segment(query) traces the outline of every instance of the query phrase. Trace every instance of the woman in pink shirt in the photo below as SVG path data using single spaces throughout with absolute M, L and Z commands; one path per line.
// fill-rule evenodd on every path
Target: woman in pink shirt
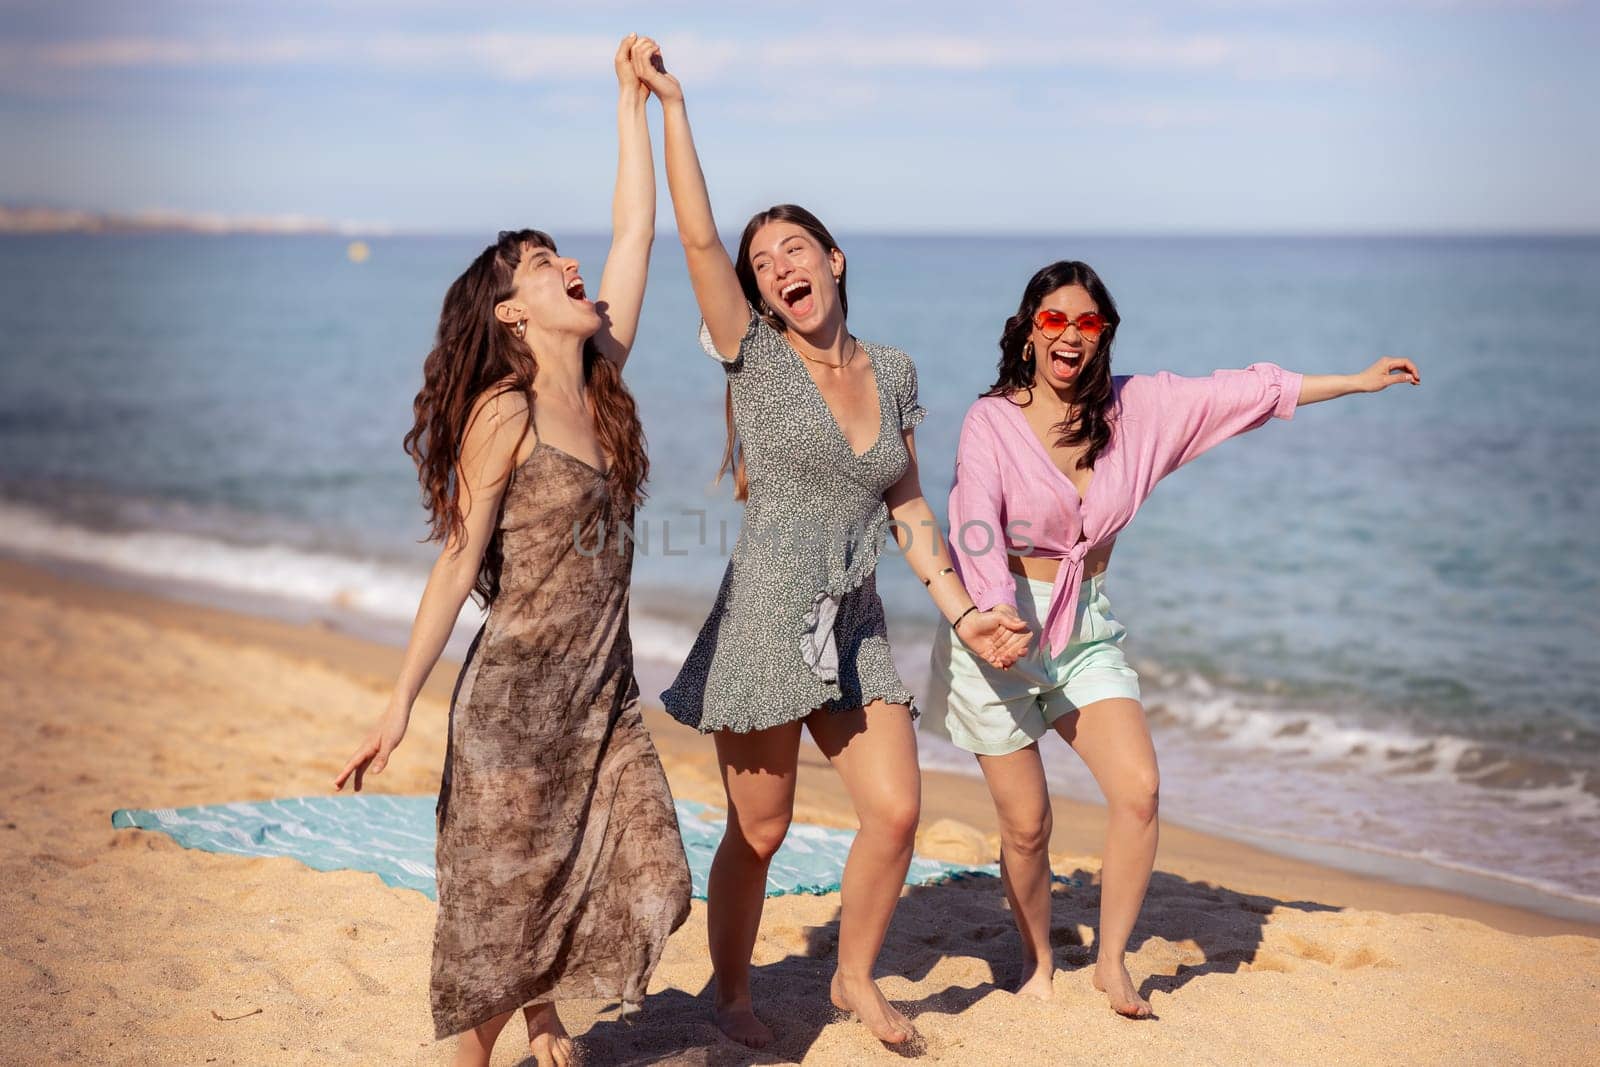
M 940 627 L 934 645 L 928 712 L 944 715 L 953 742 L 976 755 L 994 799 L 1001 827 L 1003 884 L 1022 939 L 1023 965 L 1019 993 L 1049 999 L 1054 971 L 1050 939 L 1050 803 L 1037 740 L 1053 729 L 1082 757 L 1106 797 L 1109 819 L 1102 869 L 1101 915 L 1094 982 L 1118 1013 L 1138 1017 L 1151 1013 L 1126 970 L 1123 955 L 1148 885 L 1157 844 L 1158 766 L 1140 699 L 1138 679 L 1119 648 L 1125 633 L 1105 597 L 1104 576 L 1115 538 L 1162 478 L 1209 448 L 1276 417 L 1290 419 L 1298 405 L 1420 381 L 1416 367 L 1406 359 L 1383 358 L 1357 375 L 1303 376 L 1267 362 L 1193 379 L 1168 373 L 1112 377 L 1110 356 L 1120 316 L 1102 281 L 1086 263 L 1063 261 L 1036 272 L 1002 334 L 998 381 L 970 407 L 963 424 L 949 509 L 952 562 L 979 610 L 1014 611 L 1040 634 L 1035 651 L 1004 671 L 983 663 Z

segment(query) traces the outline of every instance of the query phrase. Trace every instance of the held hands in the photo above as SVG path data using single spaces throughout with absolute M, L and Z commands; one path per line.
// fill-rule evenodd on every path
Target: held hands
M 379 774 L 384 770 L 391 754 L 404 737 L 408 725 L 410 709 L 392 702 L 373 730 L 363 741 L 345 767 L 333 782 L 336 791 L 341 791 L 347 779 L 354 775 L 354 792 L 361 792 L 365 774 Z
M 635 42 L 632 53 L 635 77 L 664 104 L 683 100 L 683 90 L 678 80 L 666 70 L 659 45 L 648 37 L 640 37 Z
M 1027 625 L 1009 605 L 1001 604 L 988 611 L 969 613 L 961 622 L 955 633 L 971 651 L 996 668 L 1008 668 L 1026 654 L 1032 637 Z
M 641 104 L 648 98 L 649 90 L 639 79 L 635 70 L 633 52 L 649 40 L 641 39 L 637 34 L 631 33 L 622 38 L 613 61 L 618 79 L 620 92 L 625 100 L 636 101 Z
M 1392 357 L 1383 357 L 1355 376 L 1359 391 L 1366 392 L 1378 392 L 1391 385 L 1402 382 L 1408 382 L 1414 385 L 1420 385 L 1420 376 L 1413 362 L 1408 359 Z

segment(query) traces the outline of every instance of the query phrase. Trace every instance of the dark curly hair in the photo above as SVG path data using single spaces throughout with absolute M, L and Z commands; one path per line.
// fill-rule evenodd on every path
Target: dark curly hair
M 1017 313 L 1006 321 L 999 343 L 1001 352 L 996 383 L 982 395 L 1009 398 L 1012 394 L 1033 388 L 1036 369 L 1029 339 L 1040 303 L 1049 293 L 1074 284 L 1085 289 L 1107 322 L 1092 356 L 1076 380 L 1075 412 L 1052 428 L 1057 432 L 1056 446 L 1087 445 L 1077 464 L 1079 469 L 1089 469 L 1110 441 L 1112 408 L 1115 402 L 1112 386 L 1111 353 L 1120 318 L 1113 299 L 1096 271 L 1081 261 L 1058 261 L 1038 270 L 1026 284 Z
M 487 247 L 446 292 L 434 344 L 424 363 L 422 386 L 414 399 L 414 424 L 402 443 L 416 465 L 430 522 L 430 538 L 450 543 L 464 531 L 457 463 L 474 406 L 484 394 L 518 393 L 528 398 L 530 432 L 538 369 L 537 354 L 493 313 L 495 306 L 513 295 L 512 274 L 528 248 L 557 249 L 552 238 L 541 231 L 528 229 L 502 232 L 496 243 Z M 644 435 L 633 398 L 622 381 L 620 370 L 589 338 L 583 346 L 583 374 L 595 407 L 595 432 L 610 461 L 607 479 L 615 500 L 631 512 L 643 499 L 648 470 Z M 501 538 L 497 529 L 486 549 L 472 593 L 486 606 L 497 594 L 502 555 Z

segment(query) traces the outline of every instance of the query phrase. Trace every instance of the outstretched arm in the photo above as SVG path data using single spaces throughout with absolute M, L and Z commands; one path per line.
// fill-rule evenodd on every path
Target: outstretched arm
M 529 427 L 528 404 L 523 394 L 506 391 L 479 400 L 469 418 L 457 471 L 463 527 L 447 540 L 429 575 L 410 634 L 398 681 L 379 720 L 332 783 L 338 791 L 353 774 L 355 791 L 360 792 L 366 774 L 379 774 L 404 736 L 415 699 L 443 651 L 476 578 L 499 514 L 500 504 L 518 450 Z
M 1137 470 L 1145 492 L 1168 474 L 1223 441 L 1260 426 L 1273 417 L 1290 419 L 1298 406 L 1358 392 L 1374 392 L 1399 382 L 1420 383 L 1418 372 L 1409 360 L 1385 357 L 1358 374 L 1306 376 L 1263 361 L 1242 369 L 1220 370 L 1204 378 L 1187 378 L 1167 372 L 1130 377 L 1120 396 L 1124 419 L 1142 421 L 1150 431 L 1142 435 Z
M 655 178 L 645 108 L 649 91 L 635 74 L 634 54 L 655 46 L 649 39 L 630 34 L 622 40 L 614 60 L 619 86 L 618 117 L 618 165 L 613 204 L 613 235 L 599 289 L 597 309 L 605 322 L 594 340 L 600 352 L 621 366 L 625 362 L 635 338 L 644 294 L 655 224 Z
M 750 312 L 732 262 L 718 234 L 704 178 L 694 144 L 680 83 L 664 69 L 659 50 L 652 45 L 645 55 L 634 54 L 636 75 L 662 103 L 667 178 L 678 232 L 685 251 L 689 275 L 700 310 L 715 347 L 725 360 L 737 358 L 739 345 L 749 326 Z
M 1403 382 L 1420 385 L 1420 375 L 1413 362 L 1405 358 L 1383 357 L 1360 373 L 1349 375 L 1304 375 L 1297 401 L 1300 406 L 1353 394 L 1378 392 L 1391 385 Z

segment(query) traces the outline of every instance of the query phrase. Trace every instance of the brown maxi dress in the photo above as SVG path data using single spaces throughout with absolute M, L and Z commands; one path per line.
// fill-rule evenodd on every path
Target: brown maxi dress
M 436 812 L 438 909 L 431 968 L 431 1008 L 437 1039 L 460 1032 L 535 1000 L 606 997 L 638 1005 L 668 936 L 689 913 L 690 878 L 668 783 L 640 715 L 628 625 L 632 540 L 616 532 L 633 517 L 614 504 L 603 474 L 579 459 L 540 440 L 506 487 L 499 524 L 499 591 L 464 663 L 452 702 L 445 767 Z

